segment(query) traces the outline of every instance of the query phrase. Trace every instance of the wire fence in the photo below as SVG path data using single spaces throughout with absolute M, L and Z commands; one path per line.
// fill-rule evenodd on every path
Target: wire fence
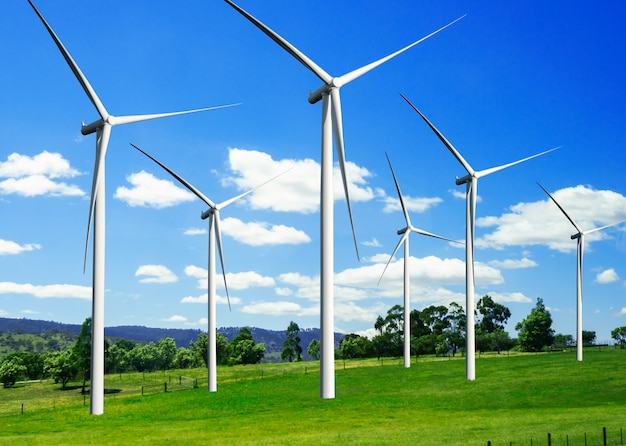
M 497 446 L 501 445 L 508 446 L 520 446 L 524 445 L 537 446 L 541 446 L 545 445 L 550 446 L 579 446 L 577 445 L 592 446 L 600 445 L 605 446 L 624 445 L 623 428 L 610 430 L 604 427 L 600 430 L 589 433 L 585 432 L 579 435 L 559 434 L 548 433 L 542 438 L 531 438 L 525 442 L 520 441 L 516 442 L 510 441 L 506 443 L 501 443 L 497 444 L 487 440 L 487 446 Z

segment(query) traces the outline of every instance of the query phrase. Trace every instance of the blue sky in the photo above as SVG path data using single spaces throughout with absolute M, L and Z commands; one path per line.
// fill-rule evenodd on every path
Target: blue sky
M 398 93 L 403 93 L 435 124 L 477 171 L 560 146 L 559 150 L 479 180 L 476 237 L 476 297 L 488 294 L 511 309 L 509 331 L 530 312 L 538 296 L 550 308 L 557 333 L 575 334 L 575 230 L 536 184 L 539 180 L 585 230 L 626 219 L 626 187 L 622 178 L 626 159 L 624 68 L 626 64 L 626 6 L 618 2 L 592 6 L 582 2 L 378 2 L 299 2 L 242 0 L 238 4 L 275 30 L 332 75 L 339 76 L 401 48 L 466 13 L 458 23 L 342 88 L 343 122 L 350 191 L 361 260 L 356 259 L 345 202 L 337 175 L 335 211 L 336 330 L 344 332 L 371 331 L 376 317 L 402 301 L 402 255 L 393 260 L 379 287 L 377 281 L 404 224 L 384 152 L 389 153 L 415 226 L 454 239 L 464 239 L 464 186 L 456 187 L 454 178 L 466 172 Z M 318 88 L 321 81 L 224 2 L 109 1 L 104 7 L 91 1 L 35 2 L 83 71 L 111 114 L 117 115 L 155 113 L 242 102 L 242 106 L 113 128 L 107 156 L 106 324 L 206 329 L 207 222 L 199 219 L 206 206 L 130 145 L 136 144 L 172 168 L 214 201 L 222 202 L 293 166 L 290 172 L 221 212 L 224 252 L 232 308 L 229 312 L 221 287 L 216 325 L 285 329 L 292 319 L 302 327 L 319 327 L 319 178 L 321 106 L 307 103 L 308 91 Z M 26 0 L 4 4 L 0 20 L 2 70 L 0 83 L 0 315 L 80 323 L 90 315 L 91 261 L 83 275 L 83 258 L 96 137 L 80 135 L 80 122 L 93 122 L 98 115 Z M 583 269 L 583 329 L 596 331 L 600 341 L 609 340 L 611 329 L 626 324 L 626 224 L 587 236 Z M 411 236 L 412 307 L 419 309 L 432 304 L 464 303 L 464 248 L 440 240 Z

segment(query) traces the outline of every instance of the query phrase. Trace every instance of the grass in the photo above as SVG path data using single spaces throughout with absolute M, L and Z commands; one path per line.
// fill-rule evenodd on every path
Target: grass
M 602 427 L 607 427 L 610 444 L 620 444 L 620 428 L 626 425 L 626 350 L 585 351 L 585 361 L 576 363 L 574 353 L 559 353 L 507 356 L 503 355 L 483 356 L 477 360 L 477 381 L 465 381 L 465 360 L 421 359 L 405 370 L 399 360 L 367 360 L 336 362 L 336 399 L 326 400 L 319 399 L 319 365 L 315 362 L 219 368 L 218 373 L 218 393 L 206 392 L 206 369 L 186 370 L 182 374 L 199 378 L 199 389 L 141 396 L 142 383 L 178 382 L 178 372 L 108 375 L 105 380 L 105 388 L 121 390 L 106 396 L 104 416 L 90 416 L 78 389 L 61 391 L 51 383 L 34 383 L 0 391 L 0 429 L 2 441 L 11 444 L 81 445 L 88 444 L 126 444 L 297 445 L 353 444 L 372 445 L 388 444 L 451 445 L 510 445 L 547 444 L 548 431 L 552 436 L 552 444 L 585 444 L 585 432 L 588 445 L 602 444 Z M 26 409 L 21 414 L 21 401 Z

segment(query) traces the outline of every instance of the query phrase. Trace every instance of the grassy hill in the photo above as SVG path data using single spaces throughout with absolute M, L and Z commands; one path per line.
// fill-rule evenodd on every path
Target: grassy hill
M 199 380 L 199 389 L 141 395 L 141 386 L 147 386 L 155 392 L 169 382 L 172 389 L 178 389 L 179 371 L 150 374 L 106 375 L 105 415 L 90 416 L 79 389 L 61 391 L 52 383 L 23 384 L 13 389 L 0 389 L 0 426 L 3 441 L 9 444 L 151 444 L 325 445 L 346 444 L 487 445 L 546 445 L 549 433 L 553 445 L 603 445 L 603 427 L 607 428 L 607 444 L 620 444 L 622 427 L 626 427 L 626 350 L 595 349 L 585 351 L 585 361 L 578 363 L 571 352 L 515 355 L 484 355 L 477 360 L 477 380 L 472 382 L 465 381 L 465 359 L 422 358 L 409 369 L 404 369 L 398 359 L 351 361 L 336 363 L 337 397 L 332 400 L 319 399 L 319 362 L 271 364 L 218 368 L 218 393 L 206 392 L 206 370 L 198 369 L 182 372 Z

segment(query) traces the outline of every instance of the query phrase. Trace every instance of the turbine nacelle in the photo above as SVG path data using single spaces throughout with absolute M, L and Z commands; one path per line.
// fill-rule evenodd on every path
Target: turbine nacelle
M 81 134 L 86 136 L 87 135 L 94 133 L 106 123 L 103 119 L 98 119 L 98 120 L 86 125 L 83 122 L 82 125 L 81 130 Z
M 406 233 L 406 232 L 410 230 L 410 229 L 407 225 L 407 227 L 400 229 L 397 231 L 397 235 L 402 235 Z
M 578 239 L 582 238 L 583 235 L 584 234 L 579 232 L 579 233 L 571 235 L 571 237 L 569 238 L 573 239 L 571 240 Z
M 201 213 L 201 219 L 205 220 L 206 219 L 210 217 L 215 213 L 215 209 L 210 208 L 210 209 L 207 210 Z
M 474 175 L 469 174 L 462 177 L 461 178 L 457 177 L 456 178 L 455 183 L 456 181 L 456 185 L 460 185 L 465 184 L 471 181 L 473 176 Z
M 340 88 L 341 85 L 338 85 L 338 82 L 336 82 L 336 78 L 333 78 L 330 83 L 324 84 L 314 91 L 309 91 L 308 101 L 310 104 L 314 104 L 320 101 L 324 95 L 328 95 L 333 88 Z

